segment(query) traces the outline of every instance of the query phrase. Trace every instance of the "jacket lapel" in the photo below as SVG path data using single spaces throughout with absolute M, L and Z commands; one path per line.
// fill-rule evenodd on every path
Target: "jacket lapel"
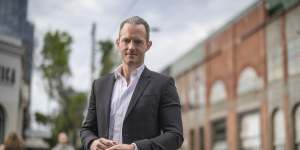
M 110 108 L 111 102 L 111 98 L 114 85 L 115 79 L 114 74 L 111 74 L 108 78 L 107 80 L 104 80 L 104 84 L 101 85 L 104 85 L 99 92 L 101 93 L 100 96 L 102 100 L 101 100 L 99 104 L 101 105 L 102 109 L 98 109 L 104 111 L 100 113 L 102 119 L 104 120 L 101 121 L 101 125 L 103 125 L 104 134 L 107 136 L 108 139 L 109 133 L 109 128 L 110 114 L 111 106 Z
M 136 104 L 138 102 L 139 98 L 150 81 L 150 76 L 151 78 L 150 73 L 151 73 L 145 66 L 145 68 L 137 84 L 131 99 L 124 119 L 125 121 L 126 119 Z

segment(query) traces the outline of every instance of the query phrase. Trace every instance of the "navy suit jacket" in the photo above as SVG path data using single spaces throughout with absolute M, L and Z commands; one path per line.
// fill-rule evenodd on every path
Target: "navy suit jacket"
M 180 107 L 181 108 L 179 99 L 174 82 L 173 78 L 148 70 L 146 66 L 137 84 L 130 102 L 124 119 L 122 132 L 123 142 L 127 144 L 136 143 L 139 150 L 174 150 L 180 148 L 183 142 L 183 137 L 181 113 Z M 87 114 L 83 123 L 80 133 L 81 140 L 85 149 L 88 149 L 92 141 L 101 137 L 108 138 L 109 134 L 109 126 L 111 98 L 115 80 L 114 74 L 112 73 L 104 77 L 93 82 Z

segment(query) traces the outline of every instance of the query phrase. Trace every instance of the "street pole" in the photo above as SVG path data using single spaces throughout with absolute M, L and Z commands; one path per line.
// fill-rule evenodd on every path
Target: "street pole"
M 91 37 L 91 85 L 94 79 L 95 65 L 95 61 L 96 45 L 96 38 L 95 40 L 96 36 L 95 38 L 96 34 L 96 23 L 94 23 L 92 24 Z

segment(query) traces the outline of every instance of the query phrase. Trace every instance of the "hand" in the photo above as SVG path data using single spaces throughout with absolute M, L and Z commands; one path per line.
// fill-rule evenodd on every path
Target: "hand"
M 134 145 L 132 144 L 119 144 L 114 146 L 113 146 L 105 150 L 135 150 Z
M 90 150 L 104 150 L 109 148 L 115 145 L 117 145 L 117 142 L 103 138 L 99 138 L 99 139 L 94 140 L 90 146 Z

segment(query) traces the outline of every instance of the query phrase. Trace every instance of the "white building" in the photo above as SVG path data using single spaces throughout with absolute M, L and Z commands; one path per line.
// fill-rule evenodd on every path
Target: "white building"
M 28 101 L 28 91 L 23 81 L 22 76 L 23 78 L 22 56 L 24 53 L 24 49 L 22 48 L 22 44 L 20 40 L 6 36 L 0 35 L 0 143 L 2 143 L 7 134 L 11 132 L 15 132 L 22 136 L 23 126 L 23 116 L 24 110 L 27 105 Z

